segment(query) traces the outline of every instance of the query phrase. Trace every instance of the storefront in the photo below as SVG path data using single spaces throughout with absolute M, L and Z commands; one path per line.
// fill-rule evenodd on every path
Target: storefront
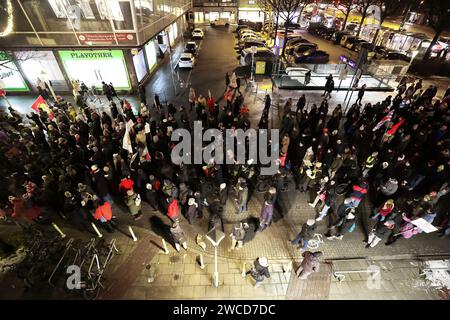
M 66 74 L 70 80 L 78 80 L 82 81 L 89 87 L 94 85 L 98 88 L 102 88 L 102 81 L 108 83 L 112 82 L 115 88 L 119 90 L 127 90 L 131 89 L 130 81 L 124 55 L 122 50 L 62 50 L 58 52 L 63 64 Z
M 28 92 L 29 89 L 22 76 L 15 63 L 11 59 L 11 57 L 6 53 L 0 50 L 0 77 L 2 88 L 3 90 L 15 92 Z
M 240 7 L 239 10 L 239 20 L 243 19 L 248 20 L 254 22 L 264 22 L 264 12 L 258 8 L 252 8 Z
M 15 59 L 20 67 L 21 71 L 28 81 L 28 83 L 32 86 L 33 90 L 37 91 L 37 82 L 38 78 L 50 81 L 54 90 L 57 91 L 68 91 L 69 89 L 65 79 L 53 52 L 51 51 L 16 51 L 14 54 Z

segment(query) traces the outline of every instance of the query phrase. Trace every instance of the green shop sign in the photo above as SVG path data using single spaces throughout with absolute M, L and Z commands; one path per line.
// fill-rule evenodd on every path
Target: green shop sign
M 102 88 L 102 81 L 108 83 L 112 82 L 115 88 L 121 90 L 127 90 L 131 89 L 129 77 L 123 52 L 122 50 L 62 50 L 58 52 L 60 56 L 67 74 L 71 80 L 78 80 L 83 82 L 89 87 L 93 85 L 98 88 Z
M 8 54 L 4 51 L 0 51 L 0 79 L 4 90 L 11 92 L 25 92 L 29 91 L 29 89 L 16 65 Z

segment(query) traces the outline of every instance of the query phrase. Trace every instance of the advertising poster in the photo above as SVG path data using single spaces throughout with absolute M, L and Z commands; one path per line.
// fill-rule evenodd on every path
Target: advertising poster
M 147 59 L 149 71 L 152 72 L 155 67 L 156 67 L 157 63 L 157 52 L 155 44 L 152 40 L 145 45 L 145 51 Z
M 147 74 L 147 68 L 146 66 L 144 54 L 144 50 L 140 50 L 135 54 L 133 56 L 133 62 L 135 69 L 138 81 L 140 82 Z
M 102 88 L 102 81 L 109 84 L 111 82 L 116 89 L 123 90 L 127 90 L 131 89 L 127 68 L 122 50 L 61 50 L 59 54 L 63 63 L 67 74 L 71 80 L 78 80 L 83 82 L 89 87 L 93 85 L 98 88 Z
M 7 92 L 10 91 L 20 92 L 21 91 L 29 91 L 29 89 L 15 64 L 8 55 L 4 52 L 0 50 L 0 80 L 2 80 L 3 88 L 1 88 Z

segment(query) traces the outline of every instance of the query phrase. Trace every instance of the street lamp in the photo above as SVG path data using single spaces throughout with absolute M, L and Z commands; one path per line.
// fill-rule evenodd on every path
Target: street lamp
M 219 282 L 218 265 L 217 249 L 221 241 L 224 239 L 225 235 L 223 232 L 215 228 L 214 228 L 206 234 L 206 238 L 210 241 L 214 248 L 214 278 L 213 276 L 214 287 L 218 287 L 219 286 Z
M 40 75 L 41 73 L 41 76 L 45 83 L 48 87 L 49 88 L 52 95 L 56 103 L 57 101 L 56 95 L 51 85 L 46 76 L 47 76 L 46 72 L 42 69 Z

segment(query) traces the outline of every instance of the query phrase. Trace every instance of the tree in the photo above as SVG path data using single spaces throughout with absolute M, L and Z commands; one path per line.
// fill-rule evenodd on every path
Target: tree
M 358 8 L 358 12 L 361 14 L 361 19 L 356 36 L 359 37 L 363 24 L 365 20 L 369 13 L 368 10 L 369 6 L 373 4 L 373 0 L 356 0 L 356 4 Z
M 285 30 L 283 46 L 282 53 L 281 55 L 283 56 L 285 52 L 288 29 L 289 25 L 292 21 L 295 15 L 299 10 L 302 4 L 309 2 L 304 0 L 262 0 L 263 3 L 271 8 L 272 8 L 273 12 L 277 14 L 277 19 L 280 14 L 285 20 Z M 275 35 L 276 38 L 276 32 Z
M 379 24 L 381 28 L 381 24 L 382 25 L 386 18 L 395 16 L 405 5 L 405 3 L 400 1 L 386 0 L 377 0 L 372 4 L 380 6 L 379 7 L 380 9 Z M 378 28 L 373 38 L 372 42 L 374 45 L 377 38 L 379 33 L 379 29 Z M 367 15 L 371 14 L 371 12 L 368 12 Z
M 0 51 L 0 68 L 4 68 L 9 69 L 15 71 L 17 71 L 15 62 L 21 62 L 26 61 L 30 59 L 39 59 L 45 56 L 44 54 L 40 54 L 39 52 L 35 51 L 25 51 L 15 52 L 14 57 L 15 55 L 15 60 L 11 55 L 4 51 Z
M 338 1 L 334 1 L 333 3 L 335 8 L 344 14 L 345 17 L 344 20 L 341 30 L 344 30 L 346 26 L 348 18 L 351 12 L 352 11 L 357 7 L 356 2 L 356 0 L 342 0 Z
M 450 2 L 446 0 L 445 1 L 439 0 L 425 0 L 426 11 L 428 16 L 428 23 L 430 27 L 432 27 L 435 32 L 435 34 L 425 54 L 424 59 L 429 59 L 431 54 L 431 50 L 438 40 L 443 30 L 444 30 L 450 27 Z

